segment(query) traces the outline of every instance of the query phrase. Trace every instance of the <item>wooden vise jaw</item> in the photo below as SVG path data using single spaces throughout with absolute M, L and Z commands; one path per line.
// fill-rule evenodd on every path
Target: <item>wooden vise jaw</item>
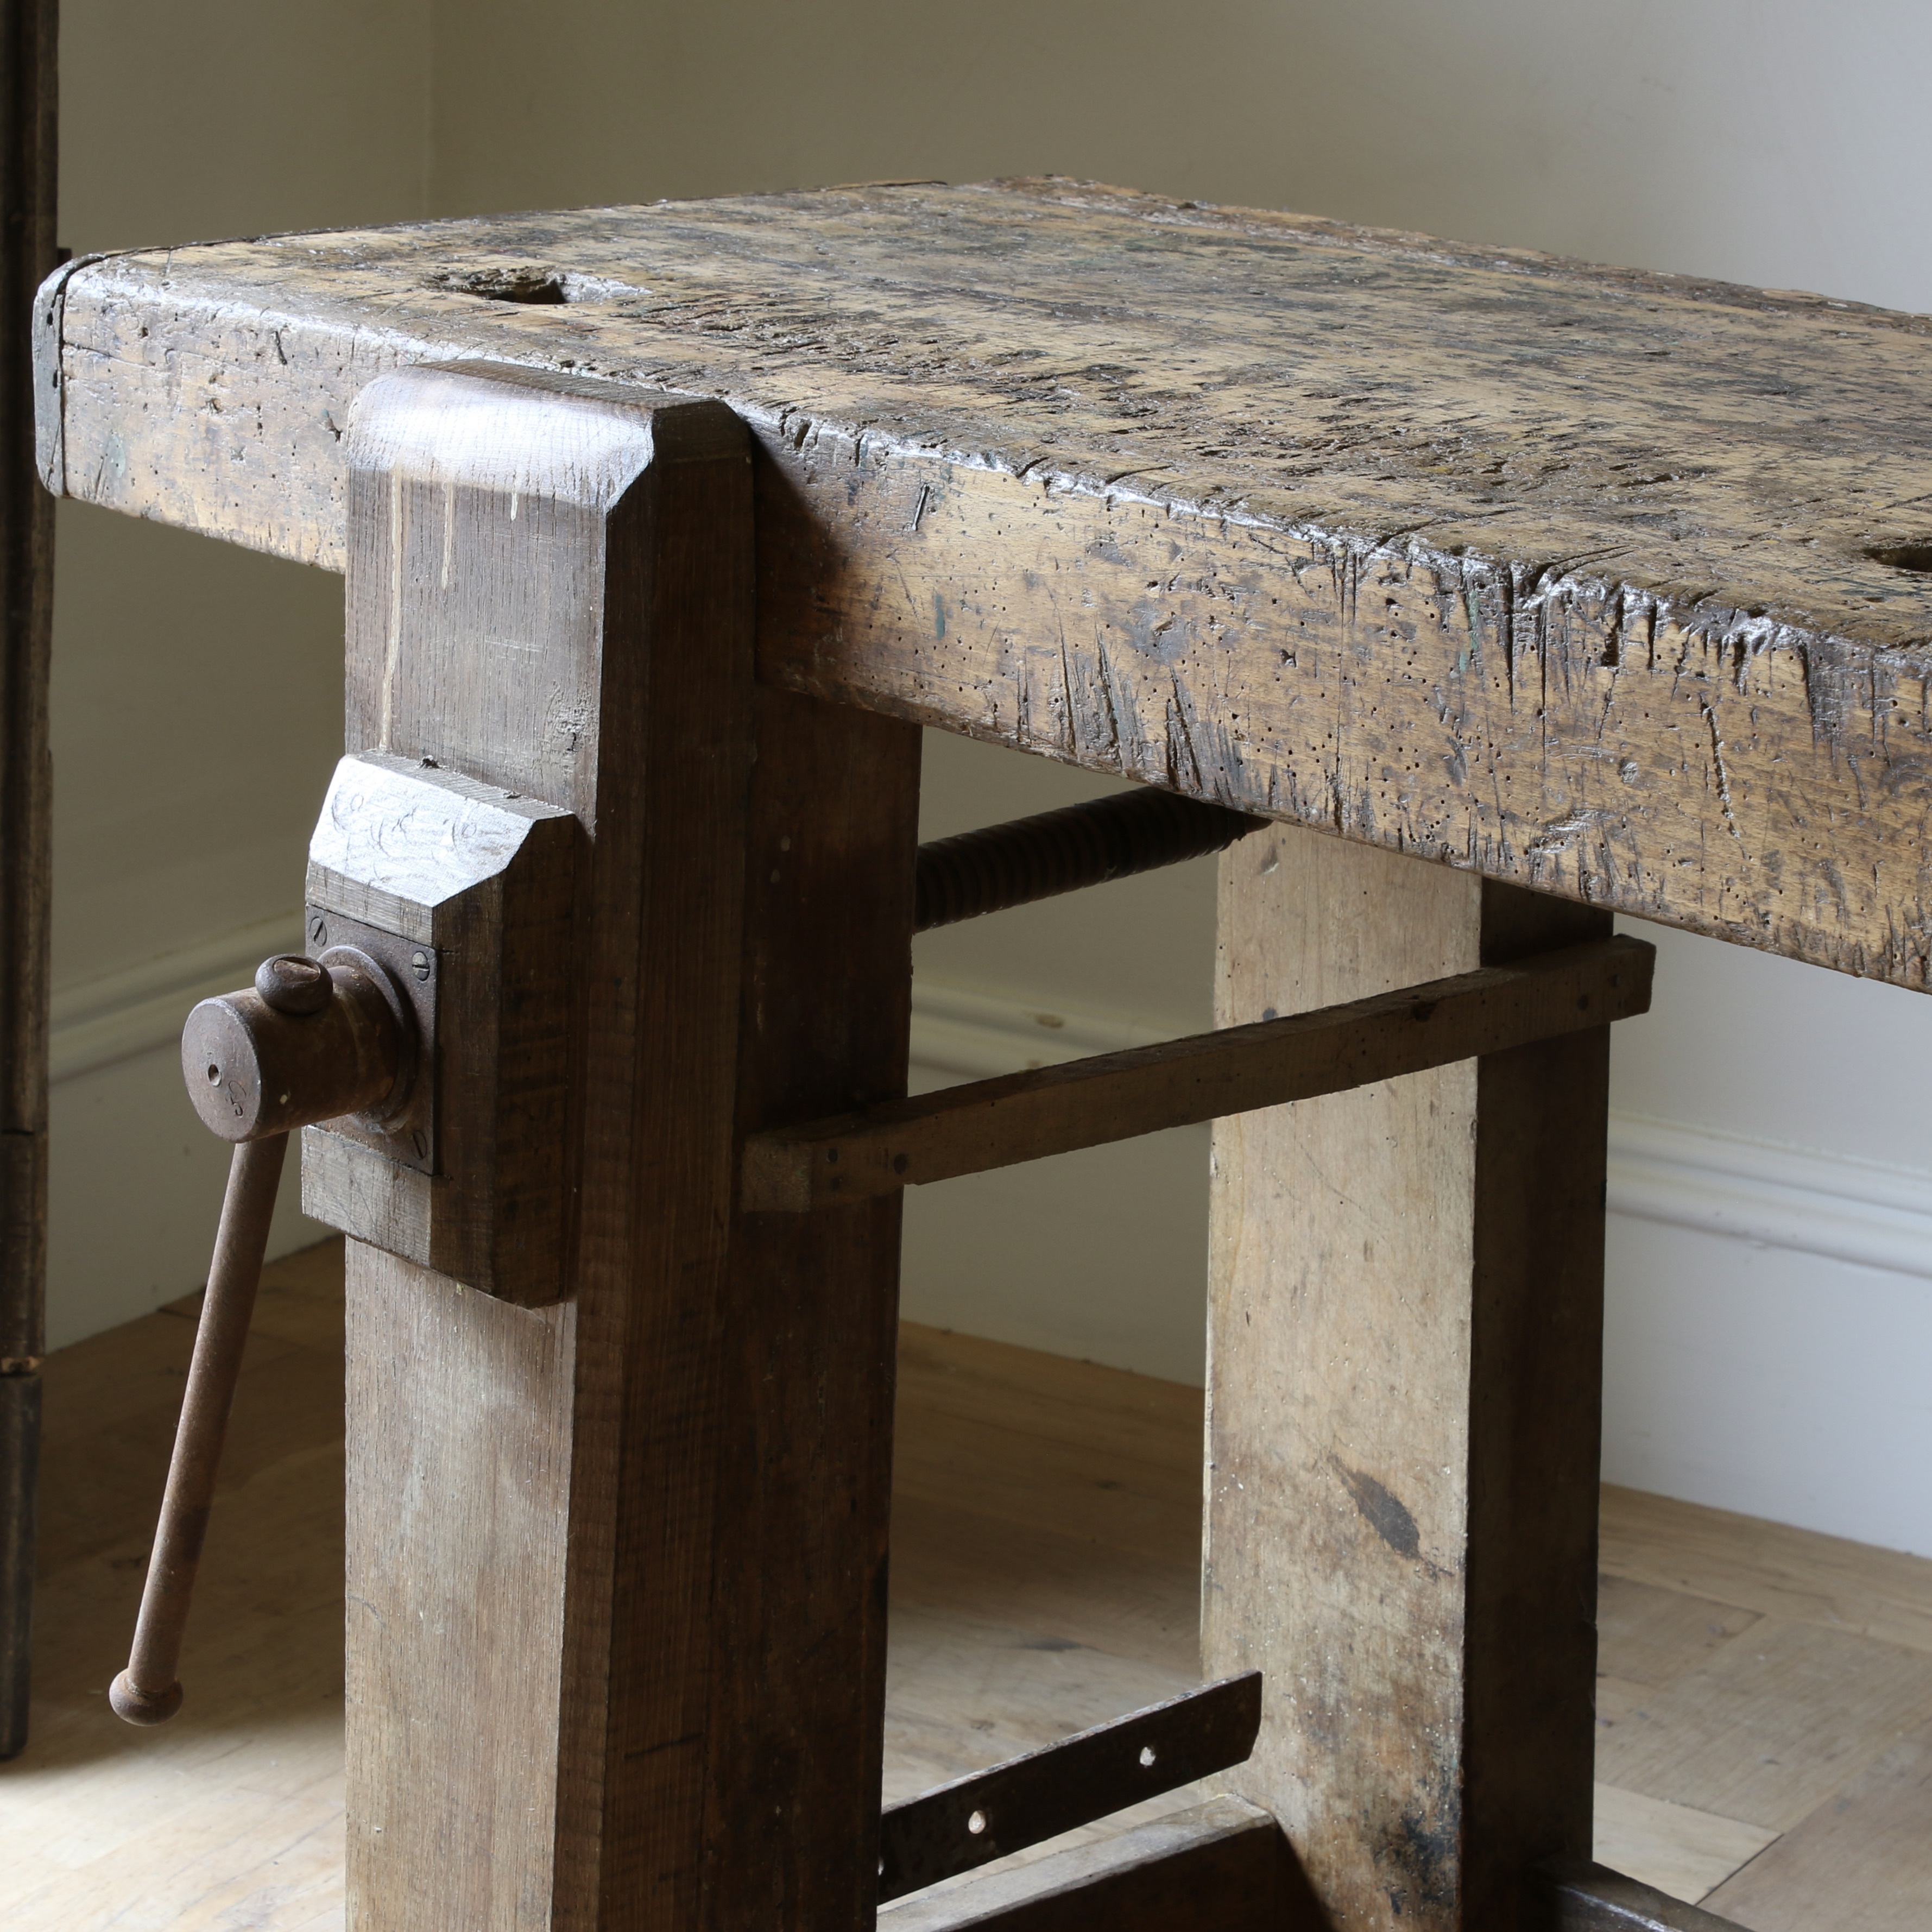
M 572 937 L 582 829 L 572 814 L 415 760 L 374 751 L 343 758 L 332 781 L 310 848 L 305 933 L 310 953 L 347 943 L 380 958 L 415 1004 L 424 1064 L 415 1084 L 422 1099 L 406 1120 L 374 1125 L 345 1118 L 303 1130 L 302 1200 L 304 1212 L 354 1237 L 492 1295 L 528 1306 L 555 1301 L 564 1293 L 567 1222 L 565 1180 L 574 1029 Z

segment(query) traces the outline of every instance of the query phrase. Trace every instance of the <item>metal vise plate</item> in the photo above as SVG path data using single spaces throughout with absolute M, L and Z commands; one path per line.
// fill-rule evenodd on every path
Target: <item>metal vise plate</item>
M 338 1117 L 321 1124 L 321 1130 L 375 1149 L 400 1164 L 430 1175 L 436 1172 L 435 1055 L 439 962 L 435 949 L 310 903 L 304 910 L 304 945 L 310 957 L 317 957 L 332 946 L 352 946 L 382 964 L 414 1012 L 416 1029 L 415 1072 L 406 1105 L 400 1114 L 380 1122 L 371 1114 Z

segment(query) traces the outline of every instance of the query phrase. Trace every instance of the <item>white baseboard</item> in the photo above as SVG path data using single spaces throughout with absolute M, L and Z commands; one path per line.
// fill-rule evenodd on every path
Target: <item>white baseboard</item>
M 1845 1157 L 1767 1144 L 1708 1130 L 1626 1114 L 1612 1114 L 1607 1203 L 1615 1213 L 1765 1247 L 1779 1248 L 1922 1278 L 1932 1278 L 1932 1177 Z
M 1924 1278 L 1932 1278 L 1932 1176 L 1742 1138 L 1703 1127 L 1614 1112 L 1610 1118 L 1607 1202 L 1611 1212 L 1755 1245 L 1780 1248 Z M 985 1078 L 1158 1040 L 1173 1030 L 1144 1017 L 1042 1001 L 1022 994 L 919 978 L 914 985 L 912 1059 L 920 1074 L 957 1078 Z
M 1610 1125 L 1608 1205 L 1614 1214 L 1932 1280 L 1932 1177 L 1816 1151 L 1781 1147 L 1682 1124 L 1613 1113 Z M 248 982 L 260 958 L 298 940 L 299 914 L 289 912 L 55 994 L 50 1043 L 52 1078 L 62 1082 L 175 1040 L 188 1010 L 199 999 Z M 1159 1019 L 921 976 L 914 985 L 912 1059 L 923 1085 L 986 1077 L 1156 1041 L 1173 1030 Z
M 206 939 L 190 947 L 138 963 L 110 976 L 56 989 L 52 997 L 50 1047 L 52 1080 L 60 1083 L 178 1040 L 188 1013 L 201 999 L 249 984 L 260 961 L 300 943 L 301 914 L 298 908 L 248 926 Z

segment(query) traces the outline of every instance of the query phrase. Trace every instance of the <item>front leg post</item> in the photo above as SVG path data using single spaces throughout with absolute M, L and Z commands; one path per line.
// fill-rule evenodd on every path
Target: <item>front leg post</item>
M 1528 1880 L 1538 1861 L 1590 1849 L 1607 1028 L 1216 1124 L 1204 1646 L 1209 1675 L 1259 1667 L 1269 1687 L 1260 1744 L 1229 1783 L 1280 1818 L 1335 1925 L 1347 1932 L 1526 1932 L 1546 1922 Z M 1235 845 L 1222 857 L 1217 1018 L 1223 1026 L 1306 1010 L 1608 934 L 1609 915 L 1311 831 L 1280 826 Z
M 552 946 L 505 958 L 506 1010 L 524 975 L 568 974 L 577 1012 L 558 1172 L 568 1209 L 554 1251 L 520 1254 L 513 1216 L 483 1246 L 515 1258 L 520 1306 L 361 1240 L 349 1248 L 349 1924 L 360 1932 L 631 1932 L 869 1925 L 875 1881 L 898 1210 L 892 1202 L 782 1222 L 739 1214 L 733 1184 L 745 1136 L 784 1118 L 904 1090 L 918 746 L 914 728 L 754 686 L 751 457 L 743 427 L 718 405 L 630 400 L 514 372 L 413 370 L 365 392 L 351 436 L 348 747 L 419 760 L 572 812 L 581 830 L 578 902 Z M 499 1073 L 505 1108 L 555 1077 L 555 1054 Z M 452 1202 L 445 1190 L 427 1212 L 508 1214 L 495 1200 Z M 439 1066 L 460 1060 L 446 1016 Z

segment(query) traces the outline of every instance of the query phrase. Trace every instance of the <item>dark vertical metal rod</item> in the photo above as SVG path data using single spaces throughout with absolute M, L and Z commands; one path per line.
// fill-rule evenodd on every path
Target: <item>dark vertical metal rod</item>
M 56 266 L 57 0 L 0 0 L 0 1760 L 17 1754 L 27 1737 L 46 1256 L 48 926 L 51 772 L 47 724 L 48 662 L 51 631 L 53 505 L 38 483 L 34 449 L 31 318 L 34 292 Z
M 110 1703 L 117 1714 L 133 1724 L 156 1725 L 173 1716 L 182 1702 L 178 1666 L 193 1588 L 211 1513 L 224 1438 L 255 1302 L 287 1142 L 286 1134 L 278 1134 L 236 1146 L 154 1543 L 152 1552 L 128 1666 L 110 1686 Z

